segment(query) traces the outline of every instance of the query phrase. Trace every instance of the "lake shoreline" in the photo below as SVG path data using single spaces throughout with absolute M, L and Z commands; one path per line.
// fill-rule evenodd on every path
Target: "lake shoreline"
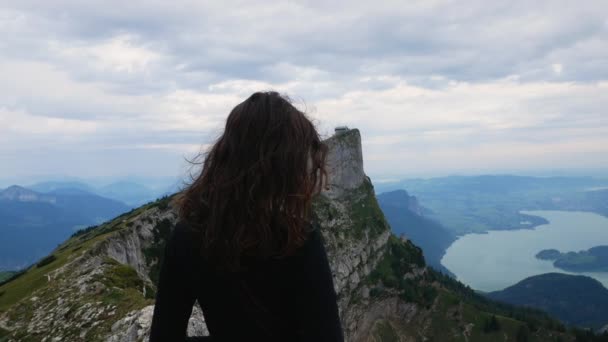
M 581 250 L 608 243 L 608 218 L 595 212 L 551 210 L 521 210 L 522 214 L 543 217 L 548 223 L 529 228 L 488 230 L 482 233 L 471 233 L 460 236 L 447 248 L 441 260 L 441 264 L 456 275 L 457 279 L 477 290 L 486 291 L 500 290 L 530 276 L 545 273 L 556 272 L 587 275 L 599 281 L 608 288 L 608 272 L 568 272 L 554 267 L 551 261 L 538 260 L 534 257 L 540 250 L 558 247 L 564 250 Z M 478 267 L 470 267 L 477 263 Z

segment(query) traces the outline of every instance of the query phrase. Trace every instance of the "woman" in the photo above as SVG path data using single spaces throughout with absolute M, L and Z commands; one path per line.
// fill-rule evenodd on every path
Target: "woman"
M 169 239 L 162 262 L 151 332 L 150 341 L 182 341 L 186 339 L 186 329 L 195 299 L 200 303 L 210 334 L 209 341 L 343 341 L 335 291 L 326 253 L 319 230 L 313 226 L 310 217 L 312 197 L 320 192 L 326 178 L 325 161 L 327 150 L 310 120 L 277 92 L 257 92 L 234 108 L 228 116 L 224 132 L 205 157 L 201 174 L 177 199 L 180 219 Z

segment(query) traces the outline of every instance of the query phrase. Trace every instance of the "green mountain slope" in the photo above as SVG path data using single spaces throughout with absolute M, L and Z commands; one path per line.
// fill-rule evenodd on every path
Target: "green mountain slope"
M 12 271 L 3 271 L 1 272 L 0 273 L 0 283 L 1 283 L 12 277 L 16 272 Z
M 548 273 L 527 278 L 516 284 L 500 291 L 488 293 L 488 297 L 497 300 L 516 305 L 532 307 L 544 310 L 568 324 L 589 328 L 598 329 L 608 324 L 608 290 L 595 279 L 585 276 L 577 276 L 558 273 Z
M 456 237 L 439 223 L 428 218 L 423 215 L 424 210 L 420 205 L 415 197 L 411 196 L 404 190 L 397 190 L 379 194 L 377 197 L 383 212 L 390 224 L 394 233 L 398 236 L 402 234 L 413 241 L 416 245 L 422 248 L 426 262 L 435 269 L 447 274 L 452 273 L 439 262 L 450 244 L 455 241 Z
M 32 263 L 36 260 L 44 256 L 73 233 L 77 227 L 81 227 L 97 224 L 129 210 L 125 204 L 76 189 L 40 193 L 18 186 L 12 186 L 0 192 L 0 270 L 20 269 Z
M 359 131 L 355 129 L 326 140 L 330 148 L 329 161 L 331 182 L 328 190 L 316 198 L 313 204 L 313 218 L 323 234 L 338 295 L 341 319 L 348 341 L 489 341 L 501 340 L 515 341 L 517 336 L 526 336 L 521 341 L 574 341 L 574 337 L 564 331 L 560 324 L 535 310 L 519 309 L 487 300 L 463 285 L 426 267 L 421 250 L 410 241 L 393 235 L 376 199 L 373 185 L 364 173 Z M 178 219 L 168 197 L 122 215 L 100 226 L 81 231 L 59 246 L 52 254 L 13 280 L 0 286 L 0 341 L 143 341 L 149 332 L 159 262 L 166 238 Z M 188 327 L 189 335 L 205 335 L 206 329 L 200 310 L 196 308 Z
M 597 246 L 583 251 L 562 253 L 559 251 L 554 249 L 542 250 L 536 256 L 538 259 L 554 261 L 553 265 L 556 267 L 566 271 L 577 273 L 584 272 L 608 272 L 608 246 Z

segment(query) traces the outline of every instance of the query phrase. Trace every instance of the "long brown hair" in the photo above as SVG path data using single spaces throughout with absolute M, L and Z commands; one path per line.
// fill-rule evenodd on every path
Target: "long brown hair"
M 188 223 L 201 233 L 202 254 L 220 268 L 237 269 L 241 266 L 241 257 L 248 256 L 264 258 L 274 256 L 280 257 L 290 255 L 305 242 L 310 225 L 310 209 L 313 196 L 320 192 L 327 174 L 325 167 L 327 148 L 320 138 L 313 124 L 304 113 L 293 106 L 288 98 L 276 92 L 256 92 L 232 110 L 227 119 L 224 132 L 206 154 L 201 172 L 177 199 L 180 218 Z

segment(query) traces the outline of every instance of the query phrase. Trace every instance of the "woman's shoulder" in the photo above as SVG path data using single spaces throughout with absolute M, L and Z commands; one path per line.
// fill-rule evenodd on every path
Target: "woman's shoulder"
M 194 229 L 193 225 L 182 219 L 178 219 L 175 224 L 173 229 L 175 233 L 184 234 L 191 234 L 195 232 L 195 227 Z
M 183 219 L 178 219 L 175 224 L 174 228 L 174 232 L 177 234 L 190 236 L 200 234 L 201 229 L 194 224 L 187 221 Z
M 187 222 L 182 220 L 178 220 L 171 231 L 169 237 L 169 243 L 176 245 L 180 248 L 189 249 L 189 250 L 196 249 L 200 240 L 200 234 L 198 230 L 193 226 Z
M 296 255 L 303 256 L 308 256 L 312 254 L 325 253 L 324 240 L 321 230 L 320 226 L 313 224 L 309 224 L 306 239 L 302 246 L 297 251 Z

